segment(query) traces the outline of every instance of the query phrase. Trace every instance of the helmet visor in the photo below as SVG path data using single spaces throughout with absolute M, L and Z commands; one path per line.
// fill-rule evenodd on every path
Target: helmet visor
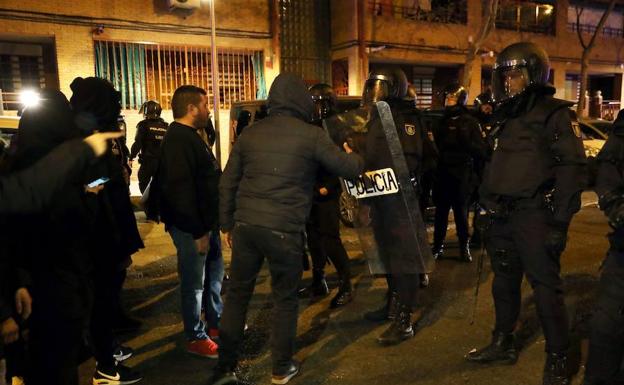
M 320 96 L 316 97 L 314 96 L 312 97 L 314 104 L 314 112 L 312 118 L 313 122 L 318 122 L 328 117 L 331 107 L 331 101 L 329 98 Z
M 493 97 L 496 102 L 500 102 L 515 97 L 524 91 L 530 83 L 530 79 L 527 72 L 526 67 L 502 67 L 495 70 L 493 74 L 492 84 L 493 88 Z
M 368 79 L 365 84 L 362 100 L 362 104 L 366 105 L 375 103 L 379 101 L 388 99 L 390 92 L 388 85 L 388 82 L 380 79 Z

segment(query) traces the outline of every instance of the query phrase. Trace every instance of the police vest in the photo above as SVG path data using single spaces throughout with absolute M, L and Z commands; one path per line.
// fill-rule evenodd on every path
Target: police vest
M 549 118 L 558 110 L 569 107 L 572 103 L 547 96 L 538 99 L 536 105 L 528 112 L 519 117 L 507 120 L 494 137 L 494 151 L 484 179 L 484 187 L 488 194 L 516 198 L 531 198 L 539 191 L 548 188 L 553 178 L 553 166 L 556 161 L 555 157 L 551 150 L 551 146 L 559 133 L 548 130 L 547 125 Z

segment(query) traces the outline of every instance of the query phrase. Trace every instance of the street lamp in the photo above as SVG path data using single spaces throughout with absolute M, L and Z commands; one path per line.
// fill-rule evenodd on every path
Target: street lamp
M 213 106 L 215 137 L 215 151 L 217 160 L 221 163 L 221 153 L 219 121 L 219 100 L 218 77 L 218 65 L 216 43 L 216 27 L 214 5 L 215 0 L 202 0 L 210 5 L 210 19 L 211 41 L 211 71 L 212 77 L 213 99 Z

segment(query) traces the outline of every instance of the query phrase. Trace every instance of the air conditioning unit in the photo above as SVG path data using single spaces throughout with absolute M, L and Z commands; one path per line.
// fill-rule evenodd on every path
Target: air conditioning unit
M 177 9 L 184 9 L 189 10 L 198 9 L 200 6 L 200 1 L 202 0 L 167 0 L 167 3 L 170 10 Z

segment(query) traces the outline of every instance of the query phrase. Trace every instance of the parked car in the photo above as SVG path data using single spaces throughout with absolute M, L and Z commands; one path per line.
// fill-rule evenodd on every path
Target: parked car
M 0 115 L 0 145 L 4 146 L 4 149 L 8 147 L 10 143 L 12 138 L 16 133 L 18 128 L 20 117 L 18 116 Z
M 596 121 L 580 119 L 579 122 L 585 152 L 588 159 L 595 158 L 603 147 L 609 135 L 604 131 L 606 128 L 605 126 L 607 121 L 600 121 L 600 129 L 596 122 Z

